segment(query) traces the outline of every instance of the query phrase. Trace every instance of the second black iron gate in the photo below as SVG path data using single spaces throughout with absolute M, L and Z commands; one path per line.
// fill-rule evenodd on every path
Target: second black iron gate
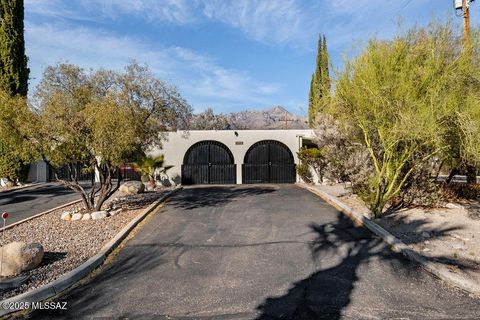
M 232 153 L 224 144 L 216 141 L 201 141 L 191 146 L 185 155 L 183 164 L 181 169 L 182 173 L 182 184 L 188 185 L 195 184 L 236 184 L 236 167 Z
M 293 155 L 287 146 L 277 141 L 271 140 L 265 140 L 254 144 L 246 153 L 242 170 L 243 183 L 249 184 L 254 183 L 295 183 L 296 179 L 295 165 Z

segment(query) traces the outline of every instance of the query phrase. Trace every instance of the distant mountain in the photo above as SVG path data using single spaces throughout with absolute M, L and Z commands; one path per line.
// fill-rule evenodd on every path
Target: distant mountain
M 226 114 L 223 115 L 226 119 L 231 129 L 235 129 L 239 130 L 244 129 L 285 129 L 286 127 L 289 129 L 308 129 L 308 119 L 309 118 L 295 115 L 289 112 L 284 108 L 280 106 L 276 106 L 271 108 L 262 110 L 247 110 L 239 112 Z M 287 119 L 287 127 L 286 123 L 285 119 Z

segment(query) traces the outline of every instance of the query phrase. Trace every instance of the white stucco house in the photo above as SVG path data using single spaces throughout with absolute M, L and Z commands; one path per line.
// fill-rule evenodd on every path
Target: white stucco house
M 231 184 L 254 183 L 296 183 L 299 179 L 295 170 L 295 165 L 299 162 L 297 153 L 302 146 L 309 143 L 314 136 L 314 130 L 191 130 L 167 133 L 162 148 L 152 150 L 152 155 L 164 154 L 165 158 L 165 165 L 173 166 L 167 173 L 164 183 L 187 184 Z
M 302 146 L 310 145 L 314 134 L 313 130 L 190 130 L 165 133 L 165 140 L 161 148 L 154 148 L 149 154 L 154 155 L 164 154 L 165 159 L 164 166 L 172 166 L 162 178 L 163 185 L 191 184 L 239 184 L 262 183 L 294 183 L 300 181 L 295 168 L 299 161 L 297 153 Z M 48 167 L 42 160 L 30 166 L 29 181 L 45 182 L 51 180 Z M 127 174 L 123 173 L 124 178 L 131 179 Z M 133 166 L 127 166 L 132 172 Z

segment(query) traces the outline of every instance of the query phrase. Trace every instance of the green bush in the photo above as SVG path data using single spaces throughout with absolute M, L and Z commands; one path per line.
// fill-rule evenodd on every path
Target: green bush
M 298 174 L 302 179 L 305 183 L 313 183 L 313 178 L 312 174 L 310 170 L 310 166 L 306 163 L 305 162 L 301 162 L 300 164 L 296 166 L 296 169 Z
M 319 178 L 319 182 L 323 182 L 324 178 L 325 170 L 328 165 L 328 161 L 324 154 L 324 150 L 320 148 L 309 148 L 303 147 L 297 154 L 301 162 L 311 167 L 315 172 Z

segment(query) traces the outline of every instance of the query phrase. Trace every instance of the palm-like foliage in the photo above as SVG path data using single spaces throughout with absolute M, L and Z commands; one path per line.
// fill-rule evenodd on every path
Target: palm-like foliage
M 143 177 L 147 178 L 149 182 L 152 186 L 155 185 L 156 177 L 156 173 L 158 169 L 161 169 L 160 172 L 165 172 L 173 166 L 163 166 L 164 162 L 164 155 L 152 156 L 146 156 L 144 155 L 137 160 L 134 164 L 135 168 L 142 176 L 143 181 Z

